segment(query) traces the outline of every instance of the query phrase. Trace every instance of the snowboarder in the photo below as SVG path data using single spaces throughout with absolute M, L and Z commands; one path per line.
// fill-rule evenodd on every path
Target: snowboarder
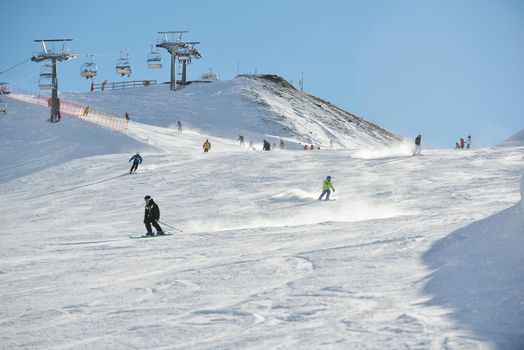
M 178 121 L 177 124 L 177 128 L 179 133 L 182 133 L 182 125 L 180 121 Z
M 471 137 L 469 134 L 466 142 L 466 146 L 467 144 L 466 148 L 469 149 L 471 144 Z
M 125 119 L 129 121 L 130 119 L 128 112 L 125 112 L 124 117 Z
M 263 142 L 263 150 L 266 151 L 270 151 L 271 147 L 270 143 L 264 139 Z
M 283 140 L 284 139 L 280 139 L 280 145 L 279 145 L 281 150 L 284 150 L 285 146 L 285 144 Z
M 421 155 L 421 135 L 419 134 L 415 139 L 415 147 L 412 155 L 414 156 L 417 155 Z
M 240 135 L 239 136 L 237 140 L 238 141 L 239 141 L 241 146 L 244 147 L 245 147 L 244 136 Z
M 460 148 L 463 149 L 464 148 L 464 144 L 465 142 L 463 138 L 460 138 Z
M 335 191 L 335 190 L 331 182 L 331 176 L 327 176 L 327 178 L 323 181 L 322 192 L 318 199 L 318 200 L 322 200 L 325 194 L 326 196 L 326 201 L 329 200 L 330 195 L 331 191 L 330 190 L 332 189 L 334 193 Z
M 460 146 L 458 142 L 456 142 L 455 149 L 460 149 Z
M 203 145 L 202 147 L 203 147 L 204 152 L 206 152 L 206 153 L 211 149 L 211 145 L 208 139 L 207 138 Z
M 146 236 L 153 236 L 151 225 L 153 225 L 157 231 L 157 235 L 163 235 L 164 233 L 158 222 L 160 218 L 160 211 L 158 206 L 151 197 L 152 196 L 146 195 L 144 199 L 146 203 L 145 208 L 144 222 L 147 232 Z
M 131 174 L 137 170 L 138 166 L 138 165 L 142 163 L 142 158 L 139 153 L 138 151 L 134 156 L 131 157 L 128 163 L 132 161 L 133 159 L 133 164 L 131 168 L 129 173 Z

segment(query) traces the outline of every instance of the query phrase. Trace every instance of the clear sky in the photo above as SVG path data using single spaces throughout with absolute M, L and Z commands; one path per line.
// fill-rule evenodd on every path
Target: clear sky
M 59 91 L 88 91 L 91 83 L 80 77 L 80 67 L 88 53 L 92 53 L 99 69 L 96 82 L 150 79 L 169 80 L 168 53 L 161 52 L 166 67 L 161 70 L 147 69 L 147 53 L 160 37 L 157 31 L 188 30 L 183 39 L 202 42 L 198 47 L 204 57 L 193 61 L 189 69 L 190 78 L 195 79 L 212 68 L 223 80 L 233 79 L 237 73 L 264 73 L 281 75 L 296 86 L 304 71 L 304 90 L 394 132 L 411 138 L 422 133 L 424 143 L 437 148 L 451 148 L 460 137 L 472 136 L 474 147 L 489 146 L 502 141 L 524 127 L 524 0 L 364 0 L 358 1 L 330 0 L 318 1 L 252 0 L 136 1 L 109 0 L 73 1 L 69 0 L 19 1 L 0 0 L 0 21 L 2 28 L 0 72 L 28 58 L 41 48 L 33 39 L 72 38 L 70 46 L 78 55 L 78 59 L 59 64 Z M 12 90 L 36 91 L 41 64 L 29 62 L 0 75 L 0 80 L 11 83 Z M 114 66 L 121 50 L 128 50 L 134 74 L 125 79 L 116 74 Z

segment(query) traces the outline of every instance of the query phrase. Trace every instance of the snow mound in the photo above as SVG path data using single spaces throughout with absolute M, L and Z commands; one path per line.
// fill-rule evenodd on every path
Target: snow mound
M 274 195 L 270 200 L 276 202 L 308 202 L 317 198 L 317 196 L 313 193 L 307 192 L 303 190 L 299 189 L 293 189 L 285 192 Z
M 522 129 L 507 139 L 498 146 L 519 146 L 524 145 L 524 129 Z
M 493 341 L 502 349 L 520 349 L 524 343 L 524 296 L 522 292 L 524 288 L 524 253 L 524 185 L 524 175 L 520 182 L 521 201 L 510 208 L 460 229 L 436 243 L 423 257 L 424 262 L 434 270 L 425 288 L 425 292 L 433 296 L 429 304 L 433 305 L 438 304 L 454 309 L 452 315 L 462 324 L 467 324 L 478 334 L 482 334 Z

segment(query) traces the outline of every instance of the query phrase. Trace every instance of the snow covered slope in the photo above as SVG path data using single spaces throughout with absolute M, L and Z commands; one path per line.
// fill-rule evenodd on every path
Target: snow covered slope
M 285 140 L 288 149 L 300 149 L 304 143 L 327 148 L 333 139 L 333 147 L 371 149 L 399 144 L 405 151 L 409 148 L 397 137 L 375 125 L 341 110 L 326 102 L 297 91 L 280 78 L 272 76 L 256 79 L 244 77 L 231 81 L 218 81 L 211 83 L 195 83 L 175 92 L 170 91 L 167 84 L 140 88 L 93 93 L 63 93 L 60 98 L 122 117 L 127 110 L 131 117 L 128 138 L 113 131 L 104 130 L 97 126 L 64 118 L 61 122 L 53 125 L 43 123 L 48 117 L 49 111 L 45 108 L 33 106 L 10 99 L 10 111 L 8 115 L 0 119 L 0 143 L 3 151 L 0 155 L 0 162 L 6 167 L 0 170 L 0 182 L 14 178 L 14 169 L 23 175 L 71 160 L 87 156 L 148 150 L 153 146 L 164 150 L 167 141 L 170 150 L 181 149 L 185 151 L 200 152 L 202 144 L 206 138 L 210 138 L 215 151 L 224 151 L 239 144 L 235 142 L 240 134 L 244 136 L 247 144 L 252 141 L 259 150 L 263 139 L 278 144 L 280 139 Z M 10 135 L 15 132 L 21 133 L 20 143 L 12 142 Z M 176 132 L 176 122 L 181 120 L 184 130 L 183 135 Z M 35 133 L 44 133 L 36 138 Z M 41 141 L 45 143 L 47 147 L 42 147 Z
M 0 262 L 0 345 L 7 349 L 132 349 L 355 349 L 519 349 L 524 344 L 523 253 L 524 146 L 459 151 L 451 150 L 425 150 L 422 157 L 408 157 L 410 151 L 394 145 L 380 150 L 354 150 L 341 133 L 334 136 L 347 147 L 313 151 L 291 150 L 266 152 L 241 149 L 234 140 L 240 132 L 256 140 L 281 130 L 284 124 L 264 119 L 273 118 L 264 102 L 254 108 L 253 100 L 263 99 L 263 88 L 247 96 L 242 92 L 247 81 L 238 80 L 228 85 L 207 84 L 206 94 L 198 84 L 178 92 L 197 105 L 198 114 L 180 98 L 174 105 L 165 89 L 116 91 L 105 95 L 69 95 L 116 114 L 130 111 L 129 138 L 67 117 L 54 126 L 45 122 L 48 111 L 11 101 L 9 115 L 0 118 L 1 147 L 0 194 L 5 204 L 0 207 Z M 184 231 L 168 237 L 132 241 L 126 235 L 143 233 L 143 196 L 151 194 L 161 208 L 161 224 L 168 231 L 172 225 Z M 323 178 L 333 176 L 335 201 L 317 202 Z M 139 149 L 145 160 L 135 175 L 128 175 L 130 155 Z M 333 136 L 314 126 L 330 122 L 310 120 L 317 140 Z M 379 136 L 363 131 L 361 137 L 370 139 L 369 149 L 382 142 Z M 212 139 L 212 152 L 204 154 L 200 147 L 204 138 Z M 286 136 L 297 139 L 308 127 L 300 125 Z M 187 128 L 181 135 L 171 127 L 179 118 Z M 230 115 L 245 116 L 235 131 Z M 225 93 L 245 97 L 220 100 Z M 152 93 L 149 105 L 143 95 Z
M 400 142 L 400 138 L 377 126 L 340 109 L 329 103 L 296 90 L 280 77 L 265 75 L 255 78 L 248 76 L 229 81 L 218 81 L 211 83 L 194 83 L 174 93 L 165 85 L 152 86 L 131 91 L 111 91 L 95 94 L 63 94 L 64 98 L 68 98 L 121 116 L 127 110 L 135 121 L 165 127 L 173 126 L 179 120 L 189 129 L 211 136 L 236 140 L 240 134 L 259 145 L 264 138 L 273 143 L 282 138 L 288 143 L 288 147 L 297 148 L 299 143 L 313 144 L 325 148 L 330 147 L 330 140 L 334 141 L 334 146 L 348 148 L 371 148 L 379 146 L 388 146 Z
M 524 145 L 524 129 L 521 130 L 513 135 L 503 142 L 500 146 L 515 146 Z

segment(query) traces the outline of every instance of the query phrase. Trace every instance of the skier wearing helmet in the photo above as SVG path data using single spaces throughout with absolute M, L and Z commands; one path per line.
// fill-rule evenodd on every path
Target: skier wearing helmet
M 160 211 L 158 205 L 154 201 L 151 196 L 147 195 L 144 199 L 146 203 L 145 208 L 144 223 L 146 227 L 147 232 L 147 236 L 153 236 L 151 225 L 154 226 L 157 231 L 157 235 L 163 235 L 164 233 L 162 229 L 158 223 L 160 216 Z
M 322 200 L 324 196 L 325 195 L 326 195 L 326 199 L 324 200 L 329 200 L 330 194 L 332 189 L 334 193 L 335 190 L 331 182 L 331 176 L 327 176 L 327 177 L 323 182 L 322 190 L 323 188 L 323 190 L 321 194 L 318 199 L 318 200 Z

